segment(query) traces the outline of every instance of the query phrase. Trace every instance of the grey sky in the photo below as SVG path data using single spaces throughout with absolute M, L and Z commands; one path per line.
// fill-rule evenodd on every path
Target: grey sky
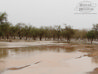
M 8 20 L 14 24 L 21 22 L 24 23 L 39 27 L 40 26 L 51 26 L 58 25 L 65 26 L 62 24 L 67 24 L 72 26 L 74 28 L 80 28 L 78 29 L 87 28 L 91 28 L 92 26 L 92 24 L 94 24 L 98 23 L 98 10 L 98 6 L 96 6 L 95 10 L 93 12 L 97 13 L 97 14 L 74 14 L 75 12 L 74 10 L 78 3 L 79 2 L 83 0 L 0 0 L 0 12 L 6 12 L 8 15 Z M 96 0 L 88 0 L 94 2 L 97 4 L 98 4 L 98 1 Z

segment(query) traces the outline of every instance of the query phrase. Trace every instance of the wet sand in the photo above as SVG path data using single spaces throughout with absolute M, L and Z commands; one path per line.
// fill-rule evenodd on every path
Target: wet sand
M 14 49 L 16 48 L 10 49 L 10 47 L 7 51 L 3 49 L 2 50 L 3 53 L 0 60 L 1 61 L 0 64 L 0 70 L 1 74 L 94 74 L 96 69 L 98 66 L 97 56 L 96 54 L 96 58 L 92 56 L 89 56 L 89 54 L 93 54 L 95 53 L 95 50 L 93 50 L 94 52 L 92 53 L 92 50 L 88 51 L 84 51 L 84 47 L 86 49 L 92 49 L 92 48 L 96 49 L 97 47 L 98 46 L 88 45 L 70 45 L 59 43 L 61 44 L 57 43 L 49 44 L 49 42 L 45 42 L 47 43 L 40 43 L 44 46 L 37 46 L 33 48 L 26 47 L 28 48 Z M 97 70 L 96 73 L 98 73 Z M 53 45 L 58 45 L 56 46 Z M 32 43 L 31 45 L 33 45 Z

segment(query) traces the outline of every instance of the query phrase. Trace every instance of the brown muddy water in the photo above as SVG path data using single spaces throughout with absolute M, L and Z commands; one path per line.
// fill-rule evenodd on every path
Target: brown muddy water
M 50 46 L 36 46 L 34 47 L 17 48 L 0 49 L 0 74 L 95 74 L 96 69 L 97 71 L 98 63 L 98 57 L 92 58 L 94 57 L 83 56 L 88 53 L 83 52 L 79 52 L 77 49 L 71 48 L 65 48 L 53 46 L 52 47 Z M 98 72 L 96 73 L 97 74 Z

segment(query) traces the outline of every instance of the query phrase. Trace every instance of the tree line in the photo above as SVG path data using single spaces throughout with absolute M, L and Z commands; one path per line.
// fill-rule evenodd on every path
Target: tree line
M 69 41 L 73 38 L 74 39 L 78 39 L 76 40 L 81 39 L 81 40 L 85 39 L 88 39 L 88 41 L 90 40 L 91 42 L 91 44 L 94 39 L 97 40 L 98 38 L 98 24 L 93 25 L 93 28 L 92 29 L 88 31 L 84 29 L 82 30 L 77 29 L 73 29 L 70 25 L 65 25 L 64 29 L 63 27 L 62 29 L 60 25 L 59 25 L 52 27 L 51 26 L 45 27 L 42 26 L 39 28 L 29 25 L 29 26 L 24 23 L 17 23 L 15 26 L 11 24 L 11 23 L 7 21 L 7 14 L 5 13 L 0 13 L 0 39 L 5 39 L 9 40 L 13 39 L 28 40 L 28 39 L 31 40 L 44 40 L 42 39 L 47 40 L 67 40 L 67 42 L 71 42 Z

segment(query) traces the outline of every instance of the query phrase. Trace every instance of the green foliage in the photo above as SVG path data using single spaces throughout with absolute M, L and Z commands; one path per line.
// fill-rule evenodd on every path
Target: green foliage
M 74 35 L 75 40 L 76 39 L 82 39 L 80 40 L 86 39 L 87 30 L 85 29 L 80 30 L 76 29 L 74 31 L 75 34 Z
M 7 21 L 7 15 L 4 11 L 4 13 L 0 13 L 0 24 L 5 23 L 3 22 Z
M 91 40 L 91 45 L 93 40 L 95 37 L 96 39 L 95 31 L 94 30 L 90 30 L 89 32 L 88 30 L 87 37 L 87 38 Z
M 65 26 L 64 32 L 65 31 L 64 35 L 67 39 L 67 42 L 70 42 L 70 40 L 73 36 L 74 34 L 74 30 L 70 27 L 72 26 Z
M 0 25 L 0 32 L 1 36 L 6 36 L 8 40 L 9 33 L 10 31 L 10 29 L 9 29 L 11 24 L 8 22 L 6 22 Z
M 93 27 L 94 32 L 95 30 L 96 37 L 98 40 L 98 24 L 94 24 Z
M 81 40 L 86 39 L 86 37 L 92 41 L 90 42 L 92 42 L 94 38 L 98 38 L 98 24 L 94 25 L 93 24 L 93 29 L 87 32 L 87 30 L 76 30 L 71 27 L 72 26 L 67 26 L 66 24 L 65 28 L 61 28 L 61 27 L 62 26 L 58 25 L 54 27 L 48 26 L 50 27 L 43 27 L 43 26 L 39 28 L 31 26 L 27 26 L 26 24 L 22 23 L 17 23 L 15 26 L 8 22 L 7 21 L 7 14 L 5 13 L 0 13 L 0 39 L 24 39 L 26 40 L 31 39 L 35 40 L 39 38 L 39 40 L 45 39 L 45 40 L 49 39 L 48 40 L 52 39 L 55 40 L 63 40 L 67 39 L 67 42 L 70 42 L 71 38 L 81 39 L 83 39 Z
M 31 32 L 32 33 L 30 33 L 34 40 L 36 40 L 36 39 L 38 36 L 38 29 L 34 27 L 32 27 Z
M 94 30 L 90 30 L 89 32 L 88 30 L 87 37 L 87 38 L 92 39 L 96 38 L 95 37 L 95 31 Z

